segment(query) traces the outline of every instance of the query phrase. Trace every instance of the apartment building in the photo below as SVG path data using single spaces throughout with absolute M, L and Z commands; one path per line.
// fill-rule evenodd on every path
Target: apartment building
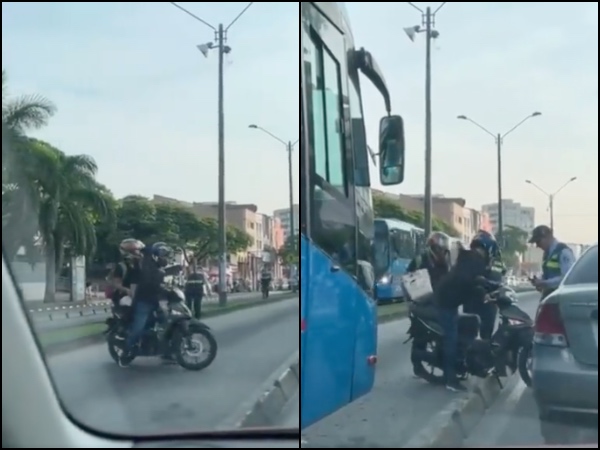
M 504 199 L 502 202 L 503 222 L 505 227 L 513 227 L 521 229 L 529 233 L 535 228 L 535 208 L 524 206 L 521 204 L 510 199 Z M 490 221 L 494 234 L 498 233 L 499 208 L 497 203 L 482 205 L 482 211 L 489 215 Z
M 290 208 L 285 208 L 274 211 L 273 216 L 280 220 L 281 225 L 284 231 L 284 238 L 286 241 L 291 234 L 291 220 Z M 299 235 L 300 225 L 300 216 L 299 205 L 294 205 L 293 210 L 294 235 Z

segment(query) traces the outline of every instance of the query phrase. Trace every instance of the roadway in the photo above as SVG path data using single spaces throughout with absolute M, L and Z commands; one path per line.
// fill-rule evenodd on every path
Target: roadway
M 546 445 L 559 446 L 573 446 L 593 444 L 598 444 L 598 421 L 593 422 L 589 420 L 575 420 L 573 424 L 542 423 L 538 420 L 536 405 L 531 392 L 519 379 L 515 379 L 507 388 L 487 412 L 483 419 L 471 435 L 465 445 L 469 448 L 496 447 L 534 447 Z
M 407 319 L 380 326 L 379 337 L 379 358 L 376 383 L 372 393 L 303 432 L 304 447 L 317 448 L 402 448 L 414 434 L 426 426 L 432 415 L 445 407 L 460 394 L 454 394 L 441 387 L 435 387 L 413 377 L 410 361 L 410 345 L 402 345 L 406 338 L 409 323 Z M 521 305 L 529 314 L 534 315 L 539 302 L 539 294 L 535 293 L 520 294 Z
M 110 358 L 105 345 L 88 346 L 68 353 L 49 358 L 49 366 L 63 404 L 76 420 L 95 429 L 112 433 L 139 434 L 196 431 L 200 429 L 215 430 L 239 411 L 239 406 L 250 398 L 264 383 L 299 347 L 299 304 L 296 298 L 207 319 L 207 324 L 212 327 L 220 346 L 218 356 L 213 366 L 199 373 L 185 371 L 177 366 L 163 364 L 155 359 L 139 359 L 129 368 L 120 368 Z
M 92 302 L 88 305 L 82 304 L 76 304 L 62 303 L 58 305 L 33 309 L 29 311 L 35 327 L 38 332 L 45 332 L 72 327 L 78 327 L 95 323 L 103 322 L 112 314 L 109 302 L 105 300 L 102 301 Z M 256 300 L 262 297 L 260 293 L 253 292 L 251 293 L 238 293 L 229 295 L 229 300 L 237 302 L 248 300 Z M 204 300 L 204 305 L 212 305 L 218 302 L 218 298 L 214 297 Z M 288 294 L 288 292 L 273 292 L 272 297 Z

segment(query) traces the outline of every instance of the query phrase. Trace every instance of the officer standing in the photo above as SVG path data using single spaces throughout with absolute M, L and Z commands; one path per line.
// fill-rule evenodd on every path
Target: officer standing
M 529 243 L 534 244 L 544 252 L 542 267 L 542 279 L 536 278 L 532 279 L 532 283 L 537 290 L 542 293 L 542 299 L 544 299 L 558 288 L 563 278 L 574 264 L 576 260 L 574 253 L 567 245 L 558 241 L 554 236 L 553 230 L 549 227 L 544 225 L 540 225 L 533 230 Z
M 196 262 L 194 262 L 191 269 L 188 274 L 185 286 L 185 293 L 188 306 L 192 311 L 196 319 L 200 319 L 206 280 L 204 274 L 198 271 Z

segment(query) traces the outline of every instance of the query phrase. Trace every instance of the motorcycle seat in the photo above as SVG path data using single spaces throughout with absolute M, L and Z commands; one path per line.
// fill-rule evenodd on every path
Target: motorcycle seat
M 439 324 L 439 316 L 437 308 L 431 305 L 425 305 L 415 304 L 411 306 L 411 312 L 418 318 L 427 324 L 432 329 L 441 334 L 441 328 Z M 459 314 L 458 323 L 459 337 L 475 338 L 479 333 L 481 321 L 478 315 L 461 313 Z

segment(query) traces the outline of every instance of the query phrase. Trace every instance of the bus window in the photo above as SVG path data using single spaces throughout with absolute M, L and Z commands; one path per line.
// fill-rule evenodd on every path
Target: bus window
M 393 250 L 398 259 L 407 260 L 411 260 L 415 255 L 415 243 L 413 235 L 410 231 L 402 230 L 393 230 L 391 237 L 391 241 Z

